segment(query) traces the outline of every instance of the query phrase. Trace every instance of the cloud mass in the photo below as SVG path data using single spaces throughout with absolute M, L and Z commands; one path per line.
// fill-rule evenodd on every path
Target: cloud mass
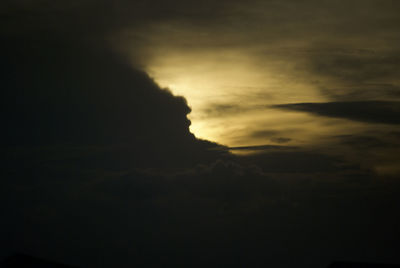
M 398 75 L 399 1 L 297 1 L 291 0 L 173 1 L 93 1 L 4 0 L 0 4 L 0 81 L 1 85 L 0 180 L 0 260 L 17 252 L 79 267 L 326 267 L 335 260 L 387 263 L 399 263 L 400 151 L 399 132 Z

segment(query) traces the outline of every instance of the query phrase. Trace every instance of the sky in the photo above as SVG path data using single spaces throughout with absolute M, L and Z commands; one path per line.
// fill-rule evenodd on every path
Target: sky
M 393 0 L 304 1 L 284 0 L 161 1 L 95 0 L 68 1 L 30 0 L 5 0 L 0 3 L 0 23 L 1 143 L 2 156 L 0 198 L 0 210 L 3 219 L 0 228 L 0 259 L 17 252 L 81 267 L 327 267 L 332 261 L 354 261 L 399 264 L 400 152 L 400 13 L 400 2 Z

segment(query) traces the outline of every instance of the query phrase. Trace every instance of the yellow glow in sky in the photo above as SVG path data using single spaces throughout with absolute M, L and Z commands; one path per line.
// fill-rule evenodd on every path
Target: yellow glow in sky
M 231 146 L 243 146 L 268 143 L 275 143 L 284 139 L 277 137 L 263 138 L 254 136 L 251 132 L 257 132 L 269 130 L 277 132 L 275 136 L 282 131 L 282 124 L 288 124 L 294 121 L 298 122 L 299 118 L 308 121 L 307 116 L 267 108 L 274 104 L 324 100 L 316 90 L 313 85 L 299 79 L 296 80 L 293 68 L 287 67 L 288 63 L 277 60 L 264 63 L 262 70 L 259 66 L 261 61 L 250 54 L 234 50 L 222 52 L 218 51 L 201 51 L 181 53 L 172 51 L 159 57 L 155 56 L 148 66 L 148 71 L 155 80 L 163 87 L 169 88 L 174 94 L 184 96 L 193 110 L 189 116 L 192 123 L 190 129 L 197 137 L 211 140 Z

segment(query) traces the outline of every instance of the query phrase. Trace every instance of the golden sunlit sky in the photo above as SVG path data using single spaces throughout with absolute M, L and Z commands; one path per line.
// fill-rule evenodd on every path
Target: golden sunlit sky
M 325 146 L 332 143 L 335 137 L 347 135 L 366 135 L 375 138 L 399 130 L 398 126 L 349 119 L 344 116 L 332 116 L 326 117 L 313 113 L 308 113 L 272 107 L 280 104 L 367 101 L 391 101 L 400 99 L 400 82 L 397 64 L 399 55 L 398 46 L 400 35 L 396 25 L 399 20 L 396 1 L 307 1 L 303 2 L 289 1 L 252 1 L 247 6 L 226 3 L 222 12 L 217 13 L 210 22 L 198 21 L 191 16 L 146 24 L 139 31 L 135 28 L 134 33 L 127 29 L 119 33 L 122 50 L 132 55 L 134 63 L 142 66 L 161 86 L 170 90 L 176 95 L 184 96 L 192 110 L 189 116 L 191 123 L 190 129 L 197 137 L 214 141 L 231 147 L 260 145 Z

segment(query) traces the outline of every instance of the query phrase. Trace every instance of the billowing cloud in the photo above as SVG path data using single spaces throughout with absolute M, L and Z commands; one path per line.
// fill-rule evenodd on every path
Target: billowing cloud
M 3 84 L 2 101 L 2 128 L 8 130 L 1 133 L 2 145 L 47 145 L 126 146 L 124 150 L 141 157 L 147 157 L 161 160 L 166 152 L 181 152 L 192 153 L 216 146 L 204 141 L 198 141 L 189 130 L 190 121 L 186 118 L 190 110 L 184 98 L 173 96 L 167 89 L 162 89 L 145 73 L 134 69 L 119 56 L 104 49 L 66 40 L 48 39 L 29 39 L 2 39 L 1 50 L 4 56 L 1 65 L 1 79 Z

